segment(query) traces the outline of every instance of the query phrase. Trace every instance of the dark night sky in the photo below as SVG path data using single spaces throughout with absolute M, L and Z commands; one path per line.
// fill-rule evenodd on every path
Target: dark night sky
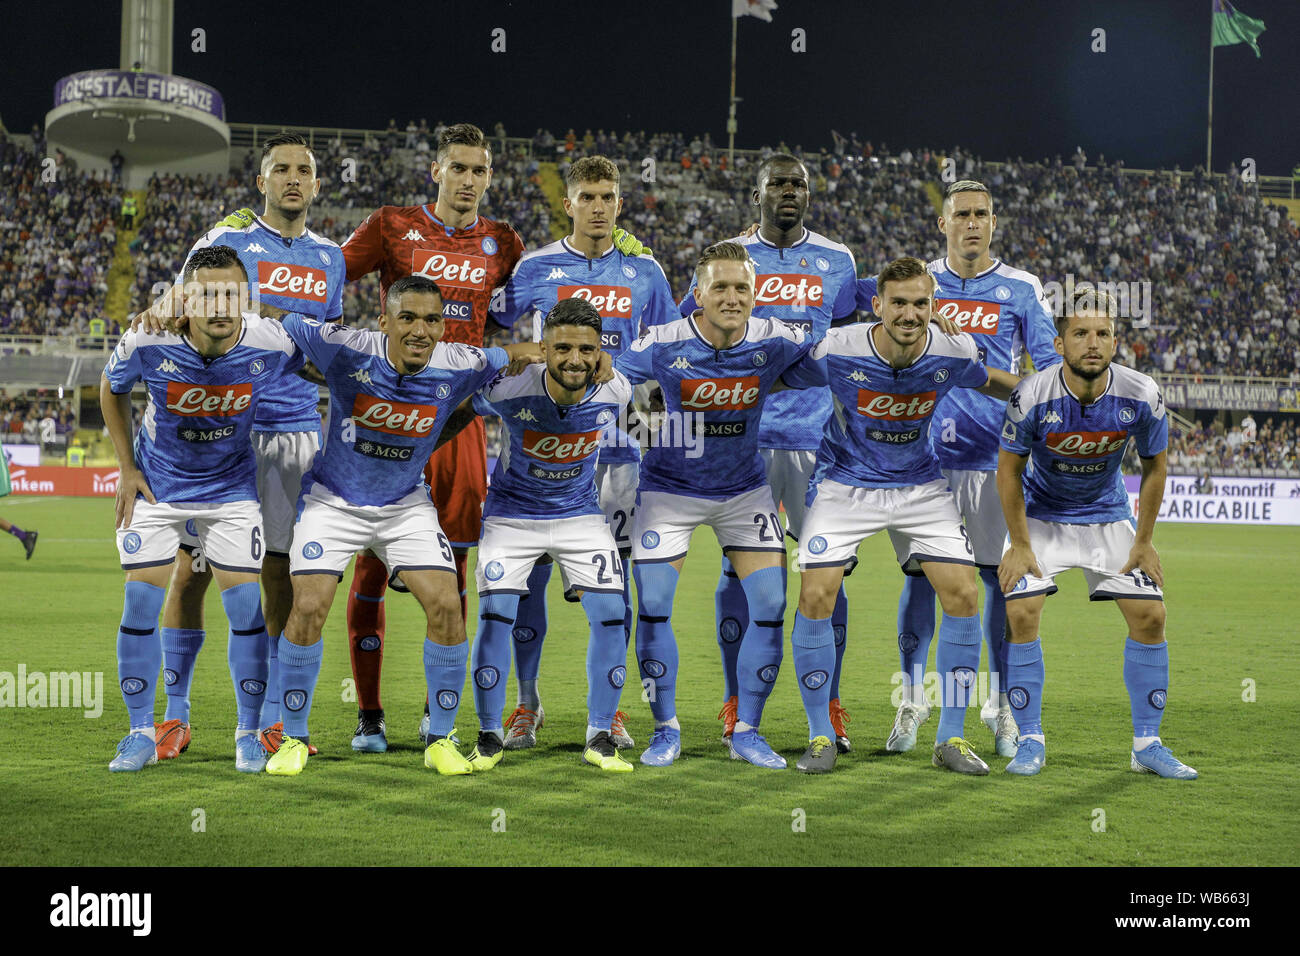
M 772 25 L 744 17 L 739 36 L 740 147 L 785 141 L 812 149 L 830 144 L 830 127 L 896 146 L 963 144 L 990 158 L 1068 154 L 1077 145 L 1134 166 L 1191 166 L 1204 160 L 1210 0 L 1145 0 L 929 3 L 865 0 L 781 0 Z M 724 144 L 731 0 L 456 2 L 331 2 L 297 5 L 239 0 L 176 0 L 174 73 L 210 83 L 224 93 L 228 120 L 354 127 L 384 127 L 389 117 L 468 120 L 490 129 L 499 118 L 511 134 L 530 134 L 538 127 L 707 131 Z M 1253 156 L 1261 174 L 1286 174 L 1300 159 L 1300 4 L 1292 0 L 1242 0 L 1238 7 L 1267 23 L 1259 60 L 1242 44 L 1215 53 L 1215 167 Z M 0 3 L 11 37 L 4 60 L 0 115 L 11 130 L 25 131 L 52 106 L 52 83 L 69 72 L 117 66 L 121 6 L 116 0 L 51 2 Z M 188 40 L 194 26 L 207 30 L 207 53 L 192 54 Z M 507 53 L 490 53 L 491 30 L 506 29 Z M 1106 29 L 1108 53 L 1091 53 L 1091 31 Z M 791 52 L 791 29 L 805 29 L 808 53 Z

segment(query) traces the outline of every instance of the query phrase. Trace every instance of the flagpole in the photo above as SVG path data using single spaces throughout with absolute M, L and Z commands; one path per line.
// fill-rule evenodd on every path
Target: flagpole
M 727 124 L 727 129 L 729 141 L 728 152 L 728 168 L 734 170 L 735 166 L 734 149 L 735 134 L 737 129 L 736 114 L 736 69 L 737 47 L 737 27 L 738 19 L 733 10 L 732 20 L 731 43 L 731 63 L 730 80 L 729 113 Z
M 1206 170 L 1207 177 L 1212 175 L 1212 125 L 1214 45 L 1213 4 L 1212 7 L 1212 18 L 1210 44 L 1210 57 L 1209 88 L 1207 112 L 1207 137 Z

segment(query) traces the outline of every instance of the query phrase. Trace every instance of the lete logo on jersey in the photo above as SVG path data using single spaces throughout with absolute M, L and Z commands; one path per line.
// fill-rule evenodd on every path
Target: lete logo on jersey
M 760 381 L 759 376 L 745 376 L 736 378 L 683 379 L 680 384 L 681 403 L 683 408 L 714 410 L 741 410 L 753 408 L 759 403 Z
M 426 276 L 445 288 L 456 288 L 482 291 L 486 289 L 487 260 L 480 256 L 471 256 L 439 251 L 415 249 L 412 254 L 412 274 Z
M 769 274 L 758 276 L 755 305 L 787 306 L 820 306 L 823 301 L 823 287 L 821 277 L 816 275 L 796 274 Z
M 1000 318 L 1000 306 L 994 303 L 955 299 L 940 299 L 936 302 L 938 314 L 956 323 L 963 331 L 974 334 L 997 334 Z
M 1128 431 L 1109 431 L 1105 432 L 1085 432 L 1049 433 L 1046 437 L 1047 450 L 1057 455 L 1084 458 L 1098 458 L 1110 455 L 1123 449 L 1128 437 Z
M 258 262 L 258 295 L 272 295 L 324 304 L 327 300 L 328 284 L 325 275 L 320 271 L 296 265 L 272 263 L 264 260 Z
M 437 407 L 391 401 L 362 393 L 358 393 L 354 401 L 352 417 L 357 426 L 394 435 L 425 436 L 430 433 L 438 412 Z
M 858 409 L 859 414 L 886 421 L 912 421 L 929 416 L 935 406 L 937 393 L 933 391 L 901 395 L 882 393 L 866 389 L 858 389 Z
M 166 408 L 174 414 L 182 416 L 213 416 L 226 417 L 240 414 L 248 409 L 252 402 L 252 383 L 235 383 L 227 385 L 214 386 L 176 382 L 168 382 Z
M 583 460 L 597 451 L 600 445 L 601 432 L 597 430 L 581 433 L 555 434 L 525 429 L 523 440 L 523 452 L 529 456 L 543 461 L 566 464 Z
M 574 298 L 584 299 L 590 302 L 597 310 L 602 317 L 614 317 L 631 319 L 632 313 L 631 288 L 616 286 L 585 286 L 567 285 L 558 287 L 557 296 L 559 300 Z

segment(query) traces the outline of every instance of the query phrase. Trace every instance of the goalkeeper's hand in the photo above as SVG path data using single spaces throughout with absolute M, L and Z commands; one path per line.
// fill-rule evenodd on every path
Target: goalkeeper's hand
M 250 208 L 241 208 L 214 225 L 213 228 L 226 227 L 237 229 L 243 229 L 252 225 L 256 217 L 255 211 Z
M 612 233 L 614 244 L 623 255 L 628 256 L 651 255 L 651 250 L 643 245 L 635 236 L 620 227 L 615 227 Z

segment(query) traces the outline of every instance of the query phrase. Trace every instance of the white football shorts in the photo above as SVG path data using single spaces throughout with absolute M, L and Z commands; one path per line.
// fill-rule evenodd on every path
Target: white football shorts
M 715 500 L 663 492 L 645 491 L 639 493 L 633 529 L 632 559 L 640 563 L 670 562 L 686 555 L 692 533 L 701 525 L 711 526 L 723 551 L 767 551 L 785 554 L 784 535 L 770 487 L 765 484 L 729 499 Z
M 183 536 L 187 534 L 206 561 L 223 570 L 260 573 L 265 552 L 260 509 L 256 501 L 249 500 L 220 503 L 174 502 L 151 504 L 140 497 L 135 503 L 130 527 L 117 529 L 116 539 L 122 568 L 128 570 L 166 565 L 174 561 Z
M 538 519 L 493 517 L 485 519 L 477 553 L 476 580 L 479 596 L 494 593 L 527 594 L 527 579 L 539 557 L 547 555 L 560 565 L 567 590 L 578 589 L 588 592 L 624 593 L 622 560 L 604 515 L 583 515 L 556 519 Z
M 1027 518 L 1031 546 L 1043 576 L 1025 575 L 1005 597 L 1009 600 L 1056 593 L 1055 575 L 1073 568 L 1082 568 L 1092 601 L 1123 599 L 1163 600 L 1163 590 L 1139 568 L 1122 575 L 1118 572 L 1127 562 L 1135 539 L 1136 519 L 1094 524 L 1071 524 Z M 1011 549 L 1008 535 L 1004 550 Z

